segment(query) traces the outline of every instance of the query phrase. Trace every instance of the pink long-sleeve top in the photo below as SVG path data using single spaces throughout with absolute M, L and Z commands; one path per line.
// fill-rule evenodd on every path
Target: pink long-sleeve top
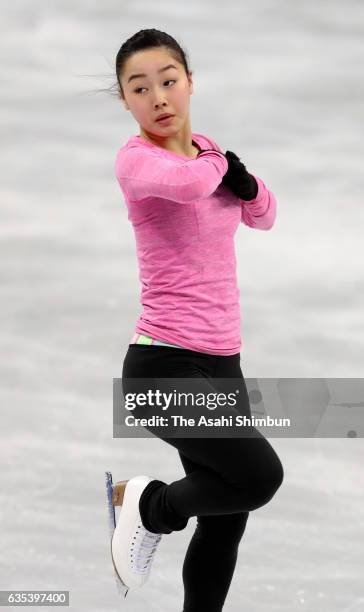
M 240 351 L 242 344 L 241 336 L 240 295 L 237 281 L 234 236 L 241 222 L 252 228 L 266 230 L 272 228 L 276 215 L 276 199 L 259 177 L 252 173 L 259 185 L 255 200 L 245 201 L 234 195 L 221 181 L 228 168 L 228 163 L 220 147 L 210 138 L 193 131 L 192 140 L 201 149 L 215 149 L 203 153 L 193 159 L 161 148 L 138 135 L 132 136 L 116 154 L 115 173 L 125 200 L 135 235 L 141 288 L 141 302 L 143 309 L 136 323 L 135 331 L 192 350 L 215 355 L 233 355 Z

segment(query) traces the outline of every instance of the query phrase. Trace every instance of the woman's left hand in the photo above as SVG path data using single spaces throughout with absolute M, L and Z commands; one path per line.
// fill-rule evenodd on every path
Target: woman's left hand
M 253 176 L 247 172 L 245 165 L 240 160 L 238 156 L 234 152 L 227 150 L 225 156 L 228 162 L 228 169 L 222 180 L 222 184 L 226 185 L 238 197 L 246 201 L 255 199 L 258 191 L 258 186 L 257 182 Z

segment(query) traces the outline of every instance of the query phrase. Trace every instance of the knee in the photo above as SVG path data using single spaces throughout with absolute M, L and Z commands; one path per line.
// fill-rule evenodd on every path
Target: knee
M 254 510 L 268 503 L 273 497 L 283 482 L 284 476 L 283 466 L 278 457 L 277 456 L 275 461 L 270 463 L 266 469 L 261 471 L 254 471 L 250 478 L 250 486 L 240 483 L 235 485 L 238 489 L 242 489 L 244 491 L 243 495 L 247 510 L 250 511 Z
M 277 456 L 277 460 L 272 464 L 269 467 L 255 484 L 256 496 L 255 503 L 260 507 L 268 503 L 274 496 L 282 484 L 284 479 L 284 472 L 283 465 Z

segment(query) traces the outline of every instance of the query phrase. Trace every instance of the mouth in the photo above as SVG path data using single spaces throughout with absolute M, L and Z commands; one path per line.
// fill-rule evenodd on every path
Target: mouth
M 166 114 L 157 119 L 156 122 L 163 123 L 168 121 L 172 119 L 173 119 L 174 115 Z

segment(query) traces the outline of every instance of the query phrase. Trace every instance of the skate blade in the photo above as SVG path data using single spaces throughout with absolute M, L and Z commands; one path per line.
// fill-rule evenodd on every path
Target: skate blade
M 105 473 L 105 479 L 107 499 L 108 516 L 108 520 L 110 536 L 110 540 L 111 556 L 116 583 L 119 594 L 124 595 L 124 599 L 128 592 L 129 588 L 122 580 L 117 571 L 114 561 L 112 553 L 112 548 L 111 546 L 112 538 L 116 525 L 115 508 L 112 503 L 113 487 L 113 483 L 112 476 L 111 472 L 107 471 Z

